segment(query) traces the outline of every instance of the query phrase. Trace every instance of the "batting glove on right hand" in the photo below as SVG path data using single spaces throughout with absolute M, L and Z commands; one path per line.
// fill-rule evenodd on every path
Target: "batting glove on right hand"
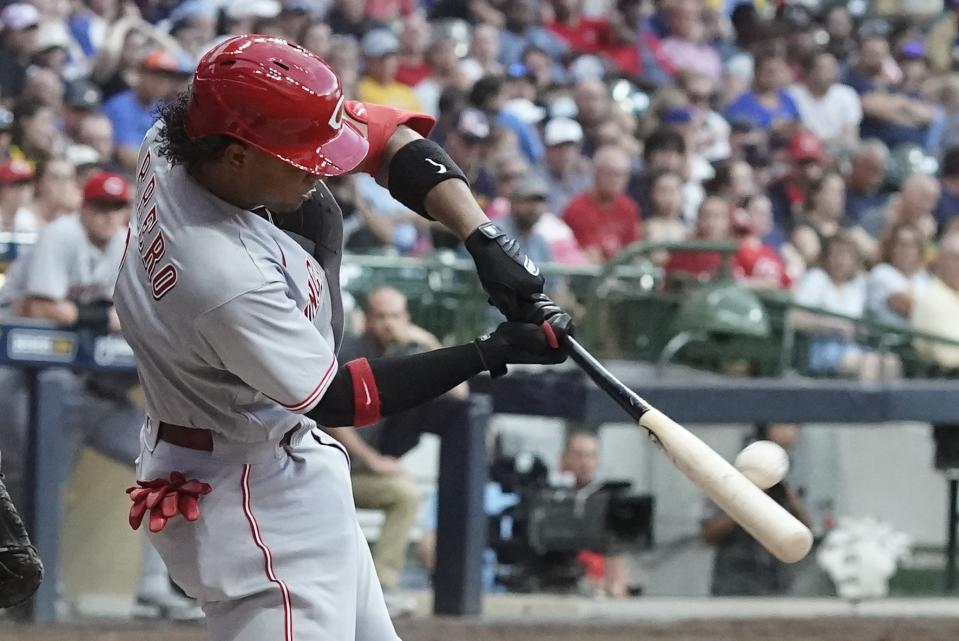
M 478 349 L 485 367 L 494 378 L 507 373 L 507 364 L 557 364 L 565 361 L 566 355 L 552 326 L 548 323 L 537 325 L 527 323 L 503 322 L 493 332 L 478 338 L 474 342 Z

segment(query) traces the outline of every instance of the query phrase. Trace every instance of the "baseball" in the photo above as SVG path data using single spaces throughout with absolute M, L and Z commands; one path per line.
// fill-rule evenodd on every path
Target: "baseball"
M 745 476 L 761 489 L 765 490 L 780 482 L 785 476 L 789 468 L 789 460 L 786 451 L 776 443 L 765 440 L 751 443 L 739 453 L 734 462 L 735 467 Z

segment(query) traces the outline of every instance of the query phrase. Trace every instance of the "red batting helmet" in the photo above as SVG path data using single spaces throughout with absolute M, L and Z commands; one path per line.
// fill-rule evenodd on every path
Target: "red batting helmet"
M 192 139 L 215 134 L 232 136 L 292 165 L 319 176 L 336 176 L 352 170 L 364 159 L 368 150 L 368 140 L 350 123 L 343 120 L 344 98 L 339 80 L 327 64 L 304 48 L 277 38 L 258 35 L 242 35 L 227 39 L 204 54 L 196 68 L 186 120 L 186 132 Z

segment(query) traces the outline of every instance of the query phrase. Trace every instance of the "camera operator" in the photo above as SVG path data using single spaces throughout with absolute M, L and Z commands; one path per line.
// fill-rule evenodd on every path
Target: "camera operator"
M 601 554 L 597 552 L 585 550 L 578 553 L 577 559 L 582 566 L 591 591 L 604 592 L 609 596 L 618 597 L 629 596 L 627 559 L 625 555 L 620 553 Z M 560 459 L 558 471 L 562 474 L 570 475 L 577 491 L 597 482 L 596 474 L 599 464 L 599 445 L 596 435 L 588 431 L 578 430 L 571 432 L 568 436 Z
M 711 590 L 712 596 L 770 596 L 787 594 L 792 585 L 793 579 L 792 568 L 775 557 L 712 502 L 708 501 L 706 505 L 706 516 L 701 522 L 701 532 L 704 540 L 716 547 Z M 796 489 L 789 481 L 784 480 L 765 491 L 768 495 L 808 526 L 811 521 Z M 798 427 L 793 424 L 757 425 L 756 433 L 749 440 L 769 440 L 776 443 L 789 452 L 798 440 Z

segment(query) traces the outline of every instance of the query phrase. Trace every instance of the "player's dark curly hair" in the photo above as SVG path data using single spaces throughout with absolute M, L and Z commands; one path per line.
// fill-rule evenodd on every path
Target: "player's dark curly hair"
M 163 126 L 157 136 L 157 142 L 160 154 L 168 159 L 172 165 L 182 164 L 189 170 L 205 163 L 217 160 L 222 156 L 227 146 L 237 140 L 227 135 L 210 135 L 194 140 L 186 134 L 186 115 L 190 100 L 190 91 L 188 89 L 181 92 L 171 101 L 159 107 L 158 114 Z

